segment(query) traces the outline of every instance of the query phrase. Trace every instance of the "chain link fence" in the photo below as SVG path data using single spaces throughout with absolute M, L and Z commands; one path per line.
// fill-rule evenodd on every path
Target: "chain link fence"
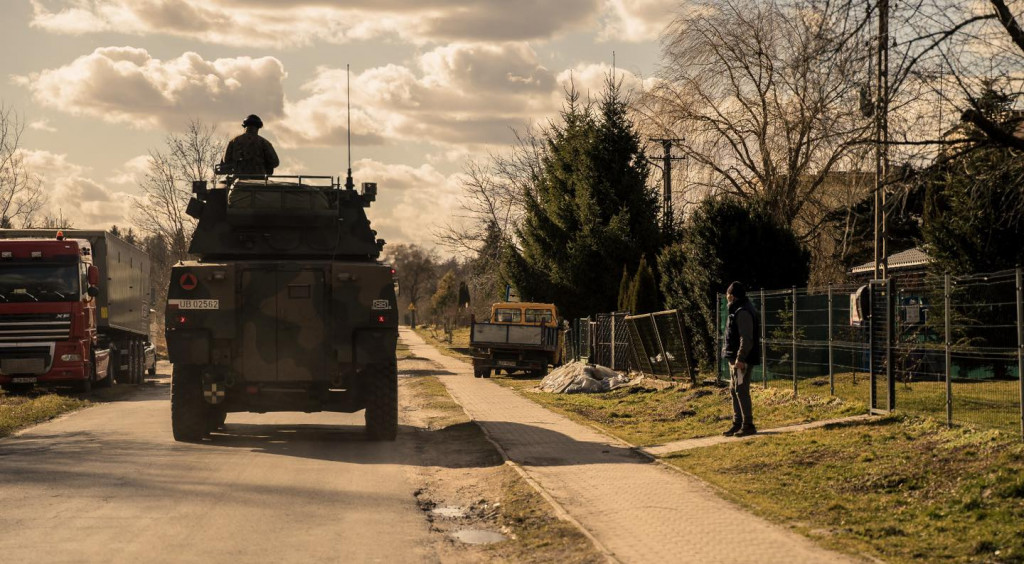
M 620 371 L 636 371 L 646 375 L 664 379 L 696 381 L 696 373 L 689 334 L 686 330 L 677 311 L 673 310 L 649 314 L 631 315 L 622 312 L 598 314 L 593 317 L 574 320 L 567 332 L 565 358 L 594 363 Z
M 967 424 L 1024 433 L 1024 389 L 1021 384 L 1021 373 L 1024 369 L 1024 302 L 1020 269 L 958 277 L 915 277 L 875 283 L 870 286 L 838 285 L 819 290 L 800 289 L 754 292 L 748 294 L 760 314 L 763 362 L 752 374 L 752 381 L 762 386 L 788 389 L 797 394 L 828 394 L 860 402 L 883 411 L 891 409 L 932 417 L 950 424 Z M 718 297 L 719 340 L 723 334 L 729 308 L 723 295 Z M 725 361 L 719 363 L 717 377 L 724 382 L 729 376 Z

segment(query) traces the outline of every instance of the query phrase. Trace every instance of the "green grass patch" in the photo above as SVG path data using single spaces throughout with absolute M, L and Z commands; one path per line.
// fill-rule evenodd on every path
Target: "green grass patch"
M 469 361 L 472 357 L 470 351 L 469 342 L 470 328 L 457 328 L 452 333 L 452 340 L 449 342 L 446 335 L 440 327 L 420 326 L 414 329 L 416 333 L 422 337 L 426 343 L 432 346 L 443 354 L 457 359 Z
M 1024 535 L 1020 535 L 1024 514 L 1024 445 L 1017 436 L 993 430 L 949 429 L 929 419 L 894 416 L 865 423 L 829 426 L 796 434 L 784 434 L 690 450 L 664 460 L 719 487 L 730 497 L 763 517 L 792 527 L 824 545 L 853 554 L 866 554 L 892 562 L 1024 562 Z
M 633 444 L 644 446 L 663 444 L 674 441 L 718 434 L 728 427 L 732 419 L 731 399 L 727 387 L 675 385 L 661 390 L 643 386 L 633 386 L 597 394 L 557 394 L 534 391 L 539 381 L 495 376 L 494 381 L 518 390 L 526 397 L 578 421 L 593 424 Z M 806 394 L 794 397 L 791 391 L 752 387 L 755 424 L 762 429 L 856 415 L 867 413 L 865 405 L 827 396 Z
M 0 394 L 0 437 L 6 437 L 20 429 L 55 418 L 65 413 L 91 405 L 89 401 L 50 393 L 39 397 L 17 396 Z

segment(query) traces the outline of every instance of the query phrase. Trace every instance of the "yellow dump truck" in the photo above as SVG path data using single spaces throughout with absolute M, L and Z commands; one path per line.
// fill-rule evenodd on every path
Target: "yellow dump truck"
M 550 365 L 556 366 L 562 363 L 562 345 L 563 333 L 560 329 L 556 308 L 553 304 L 509 302 L 492 304 L 490 319 L 485 322 L 472 321 L 470 343 L 473 350 L 474 377 L 489 377 L 494 370 L 503 370 L 507 373 L 527 373 L 533 376 L 542 376 L 546 374 Z

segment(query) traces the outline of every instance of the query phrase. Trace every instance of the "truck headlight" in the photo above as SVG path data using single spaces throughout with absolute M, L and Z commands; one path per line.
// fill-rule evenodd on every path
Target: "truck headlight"
M 65 354 L 61 356 L 61 360 L 65 362 L 77 362 L 82 360 L 82 356 L 78 354 Z

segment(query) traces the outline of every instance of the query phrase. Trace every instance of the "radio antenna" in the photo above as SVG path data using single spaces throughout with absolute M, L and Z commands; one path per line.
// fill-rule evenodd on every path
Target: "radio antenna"
M 350 89 L 350 68 L 349 64 L 346 64 L 346 80 L 347 116 L 347 134 L 348 156 L 348 164 L 346 181 L 345 185 L 346 189 L 350 190 L 354 189 L 354 184 L 352 176 L 351 155 L 351 112 Z

